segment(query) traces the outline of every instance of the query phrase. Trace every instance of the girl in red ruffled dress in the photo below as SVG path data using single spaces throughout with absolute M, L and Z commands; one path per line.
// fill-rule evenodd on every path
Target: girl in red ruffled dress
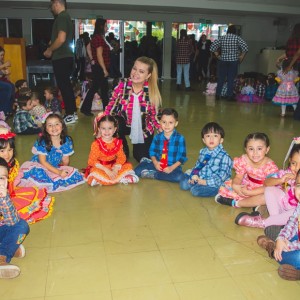
M 125 184 L 138 182 L 139 178 L 134 172 L 131 164 L 126 161 L 126 155 L 124 154 L 122 140 L 116 137 L 118 128 L 116 119 L 109 115 L 99 114 L 94 123 L 94 133 L 96 137 L 95 141 L 92 143 L 88 161 L 88 166 L 85 172 L 85 176 L 89 185 L 93 186 L 98 185 L 111 185 L 119 183 L 123 183 Z
M 14 137 L 17 136 L 6 128 L 2 127 L 0 129 L 0 157 L 4 159 L 8 163 L 9 167 L 8 187 L 11 198 L 18 212 L 19 216 L 30 224 L 32 224 L 44 219 L 50 216 L 53 208 L 54 198 L 48 195 L 46 189 L 39 189 L 35 187 L 19 187 L 14 186 L 14 181 L 18 174 L 19 170 L 19 163 L 15 156 L 15 142 Z

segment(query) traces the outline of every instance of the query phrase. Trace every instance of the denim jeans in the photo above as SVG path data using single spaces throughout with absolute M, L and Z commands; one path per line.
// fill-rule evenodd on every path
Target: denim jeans
M 29 232 L 29 228 L 28 224 L 25 220 L 21 219 L 20 220 L 20 221 L 14 225 L 12 226 L 8 226 L 6 225 L 0 226 L 0 255 L 5 256 L 6 256 L 6 260 L 8 264 L 14 255 L 16 251 L 22 243 L 28 234 Z
M 172 182 L 180 182 L 181 179 L 183 175 L 182 168 L 180 167 L 178 167 L 170 173 L 166 173 L 159 171 L 156 170 L 152 161 L 144 161 L 140 163 L 134 170 L 137 176 L 141 177 L 141 172 L 144 170 L 152 170 L 157 172 L 154 175 L 154 179 Z
M 216 95 L 219 96 L 221 95 L 222 88 L 226 78 L 227 78 L 227 96 L 232 98 L 233 94 L 233 88 L 234 80 L 237 74 L 238 70 L 238 61 L 225 61 L 219 60 L 217 66 L 217 73 L 218 77 L 217 84 Z
M 297 269 L 299 270 L 300 268 L 300 250 L 296 250 L 292 251 L 288 251 L 288 252 L 283 251 L 282 254 L 282 260 L 278 263 L 283 264 L 288 264 L 293 266 Z M 293 241 L 298 240 L 298 236 L 295 236 L 289 241 Z
M 180 181 L 180 188 L 183 190 L 190 190 L 191 194 L 196 197 L 212 197 L 216 196 L 218 192 L 218 188 L 205 185 L 196 184 L 192 184 L 188 182 L 189 180 L 189 176 L 185 174 L 184 175 Z
M 177 64 L 177 84 L 179 85 L 181 84 L 182 76 L 182 70 L 183 68 L 184 76 L 185 86 L 186 88 L 190 87 L 189 72 L 190 67 L 190 63 L 186 64 Z

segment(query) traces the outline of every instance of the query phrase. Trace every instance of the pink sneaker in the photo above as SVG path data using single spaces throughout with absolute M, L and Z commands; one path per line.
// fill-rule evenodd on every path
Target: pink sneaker
M 253 215 L 243 212 L 236 216 L 235 222 L 237 225 L 249 227 L 259 228 L 263 228 L 265 227 L 264 223 L 264 219 L 262 219 L 261 215 Z

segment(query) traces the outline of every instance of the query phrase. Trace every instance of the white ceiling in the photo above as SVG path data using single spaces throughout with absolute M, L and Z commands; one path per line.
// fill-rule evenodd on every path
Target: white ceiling
M 206 4 L 201 7 L 201 1 L 188 1 L 188 8 L 182 1 L 180 6 L 172 6 L 172 0 L 165 0 L 169 6 L 151 5 L 143 5 L 117 4 L 99 3 L 101 0 L 97 3 L 86 0 L 82 0 L 80 3 L 76 0 L 74 1 L 67 1 L 69 9 L 109 10 L 128 11 L 139 11 L 156 14 L 204 14 L 240 16 L 255 16 L 260 15 L 273 16 L 277 18 L 286 18 L 289 16 L 296 16 L 300 14 L 300 0 L 210 0 L 204 1 Z M 0 0 L 0 8 L 17 9 L 38 9 L 47 10 L 49 6 L 49 1 L 12 1 Z

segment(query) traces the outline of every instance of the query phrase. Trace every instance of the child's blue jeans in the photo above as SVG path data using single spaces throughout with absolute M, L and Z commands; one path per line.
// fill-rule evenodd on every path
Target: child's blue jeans
M 278 263 L 283 264 L 288 264 L 293 266 L 297 269 L 300 269 L 300 250 L 295 250 L 293 251 L 289 251 L 287 252 L 283 251 L 282 254 L 282 260 Z M 298 240 L 298 236 L 297 235 L 290 240 L 291 241 L 293 241 Z
M 142 161 L 134 170 L 137 176 L 140 177 L 141 177 L 141 172 L 144 170 L 149 170 L 156 171 L 155 175 L 154 173 L 154 178 L 158 180 L 160 180 L 172 182 L 180 182 L 181 179 L 183 175 L 182 168 L 180 167 L 178 167 L 170 173 L 166 173 L 158 171 L 156 169 L 152 161 L 148 160 L 146 161 Z
M 183 190 L 190 190 L 191 194 L 196 197 L 212 197 L 216 196 L 218 192 L 218 188 L 205 185 L 195 184 L 193 184 L 189 183 L 189 175 L 185 174 L 184 175 L 180 181 L 180 188 Z
M 6 256 L 6 260 L 8 264 L 14 255 L 16 251 L 22 243 L 28 234 L 29 232 L 29 228 L 28 224 L 25 220 L 21 219 L 20 220 L 20 221 L 14 225 L 10 226 L 5 225 L 1 226 L 0 227 L 0 255 L 5 256 Z

